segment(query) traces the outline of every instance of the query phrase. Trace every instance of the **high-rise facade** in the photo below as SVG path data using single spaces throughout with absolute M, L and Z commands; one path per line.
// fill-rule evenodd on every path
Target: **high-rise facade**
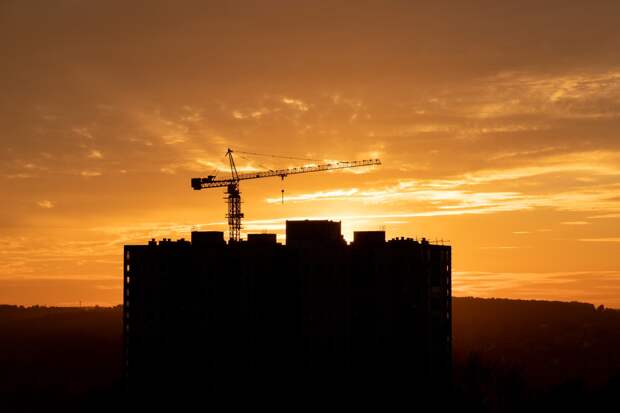
M 221 232 L 193 232 L 191 241 L 152 240 L 148 245 L 124 246 L 124 338 L 125 376 L 129 392 L 135 394 L 170 392 L 222 397 L 240 394 L 265 400 L 284 397 L 347 398 L 355 394 L 394 395 L 405 398 L 417 390 L 432 391 L 449 385 L 451 373 L 451 247 L 402 238 L 386 241 L 383 231 L 355 232 L 353 242 L 347 244 L 341 236 L 339 221 L 289 221 L 286 230 L 286 245 L 278 244 L 273 234 L 250 234 L 247 241 L 225 243 Z

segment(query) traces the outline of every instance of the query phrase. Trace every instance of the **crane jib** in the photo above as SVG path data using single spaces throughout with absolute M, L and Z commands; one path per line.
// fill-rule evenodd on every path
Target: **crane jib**
M 274 177 L 285 177 L 289 175 L 297 174 L 350 168 L 366 166 L 380 165 L 381 163 L 379 159 L 354 161 L 303 167 L 283 169 L 253 173 L 239 174 L 236 179 L 231 178 L 214 180 L 215 176 L 211 175 L 205 178 L 191 178 L 191 187 L 196 190 L 219 187 L 225 187 L 233 183 L 243 180 L 263 178 Z

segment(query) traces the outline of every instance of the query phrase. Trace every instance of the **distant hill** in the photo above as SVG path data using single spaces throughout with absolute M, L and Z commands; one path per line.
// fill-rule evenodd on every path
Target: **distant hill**
M 487 360 L 518 368 L 536 385 L 550 385 L 569 378 L 581 378 L 591 385 L 607 380 L 609 375 L 617 372 L 620 367 L 620 310 L 597 309 L 591 304 L 572 302 L 528 301 L 522 300 L 466 298 L 454 298 L 453 303 L 453 316 L 454 358 L 461 360 L 474 353 Z
M 586 303 L 472 298 L 453 298 L 453 351 L 455 387 L 461 405 L 474 404 L 469 408 L 476 410 L 518 411 L 535 403 L 541 409 L 546 406 L 551 411 L 557 411 L 564 407 L 570 411 L 580 407 L 591 411 L 596 405 L 604 407 L 620 390 L 620 311 L 598 308 Z
M 480 411 L 505 411 L 516 410 L 535 401 L 541 406 L 592 406 L 593 400 L 602 403 L 620 390 L 620 311 L 596 308 L 592 304 L 498 299 L 453 298 L 454 404 Z M 122 308 L 80 308 L 24 307 L 0 305 L 0 399 L 3 405 L 2 411 L 25 411 L 54 410 L 49 406 L 62 406 L 63 411 L 106 411 L 118 405 L 121 396 Z

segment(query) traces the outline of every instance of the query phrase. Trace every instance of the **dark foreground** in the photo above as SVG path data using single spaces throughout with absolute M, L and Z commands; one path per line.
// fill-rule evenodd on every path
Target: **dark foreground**
M 590 304 L 463 298 L 453 298 L 454 383 L 449 399 L 455 407 L 484 411 L 557 410 L 593 409 L 613 405 L 612 397 L 620 393 L 620 311 L 596 309 Z M 0 306 L 0 398 L 3 411 L 119 411 L 122 405 L 121 363 L 122 325 L 122 308 L 61 308 Z

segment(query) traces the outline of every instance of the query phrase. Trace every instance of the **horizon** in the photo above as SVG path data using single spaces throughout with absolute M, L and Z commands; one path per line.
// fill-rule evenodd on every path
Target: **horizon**
M 591 305 L 594 310 L 598 310 L 599 306 L 593 305 L 595 304 L 579 301 L 569 301 L 547 300 L 525 299 L 516 299 L 501 297 L 485 297 L 463 296 L 453 296 L 451 297 L 458 300 L 463 299 L 502 301 L 536 303 L 565 304 L 574 304 Z M 0 310 L 3 307 L 13 307 L 27 309 L 41 308 L 42 309 L 81 309 L 85 310 L 94 309 L 117 309 L 122 310 L 124 304 L 108 305 L 102 305 L 96 304 L 88 305 L 66 306 L 29 305 L 22 305 L 7 303 L 0 303 Z M 603 305 L 603 310 L 620 311 L 620 308 L 608 307 Z
M 282 241 L 285 219 L 340 219 L 345 239 L 352 240 L 353 230 L 385 229 L 387 238 L 404 237 L 450 240 L 453 250 L 453 292 L 456 296 L 584 302 L 620 309 L 620 57 L 620 2 L 604 1 L 585 7 L 581 2 L 498 4 L 481 1 L 449 5 L 419 2 L 330 3 L 274 1 L 218 4 L 189 1 L 177 6 L 164 1 L 83 3 L 62 0 L 52 3 L 4 2 L 0 7 L 0 41 L 6 56 L 0 80 L 3 92 L 0 98 L 0 191 L 6 204 L 0 212 L 0 302 L 19 305 L 118 304 L 122 302 L 122 246 L 154 239 L 187 237 L 193 229 L 227 231 L 222 188 L 193 192 L 189 180 L 196 176 L 231 176 L 224 154 L 229 147 L 240 152 L 235 158 L 239 172 L 255 172 L 327 162 L 380 158 L 382 166 L 241 182 L 244 236 L 249 232 L 272 232 Z

